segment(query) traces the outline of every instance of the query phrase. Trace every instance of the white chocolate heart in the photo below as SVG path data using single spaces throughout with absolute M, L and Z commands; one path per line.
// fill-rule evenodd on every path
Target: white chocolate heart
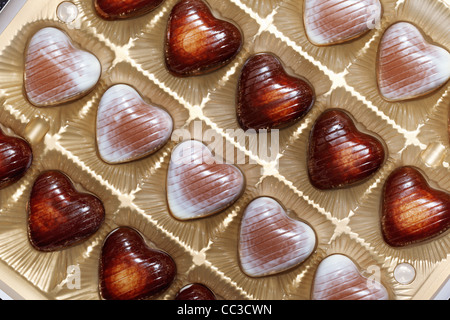
M 228 164 L 218 163 L 207 146 L 200 142 L 193 140 L 189 140 L 179 144 L 173 151 L 169 166 L 167 180 L 167 197 L 169 208 L 173 216 L 180 220 L 188 220 L 202 218 L 223 211 L 234 203 L 241 195 L 245 186 L 245 179 L 242 173 L 237 167 Z
M 164 110 L 156 106 L 146 103 L 138 92 L 133 88 L 127 85 L 119 84 L 111 87 L 104 93 L 99 104 L 96 123 L 98 151 L 101 157 L 105 162 L 113 164 L 128 162 L 142 158 L 151 154 L 157 151 L 170 139 L 173 128 L 173 122 L 171 116 Z
M 82 97 L 91 91 L 97 83 L 101 74 L 101 65 L 98 59 L 92 54 L 86 51 L 80 50 L 73 45 L 70 38 L 63 32 L 57 28 L 47 27 L 40 30 L 31 38 L 26 52 L 24 81 L 25 91 L 29 101 L 34 105 L 39 107 L 52 106 L 75 100 Z
M 450 53 L 443 48 L 427 43 L 420 31 L 412 24 L 405 22 L 399 22 L 389 27 L 385 32 L 381 40 L 378 55 L 378 66 L 377 75 L 379 88 L 381 93 L 386 100 L 393 101 L 408 100 L 431 93 L 440 87 L 450 79 Z
M 364 277 L 360 272 L 358 268 L 351 259 L 346 256 L 339 254 L 333 254 L 322 260 L 317 269 L 314 280 L 312 296 L 312 300 L 387 300 L 389 296 L 385 287 L 378 281 Z
M 314 230 L 304 222 L 290 218 L 286 213 L 283 207 L 275 200 L 269 197 L 260 197 L 253 200 L 246 208 L 243 216 L 240 229 L 239 250 L 240 262 L 244 273 L 252 277 L 260 277 L 279 273 L 294 267 L 300 264 L 310 256 L 314 250 L 316 245 L 316 236 Z
M 382 6 L 379 0 L 305 0 L 304 17 L 305 30 L 310 41 L 314 44 L 320 46 L 342 43 L 358 37 L 375 28 L 376 22 L 381 19 Z

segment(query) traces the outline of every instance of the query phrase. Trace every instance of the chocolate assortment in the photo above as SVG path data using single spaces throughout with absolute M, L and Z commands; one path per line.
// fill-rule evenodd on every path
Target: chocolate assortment
M 450 43 L 447 33 L 450 11 L 445 0 L 364 0 L 360 1 L 232 0 L 163 0 L 149 1 L 79 0 L 73 1 L 47 0 L 37 9 L 29 0 L 0 38 L 0 259 L 44 299 L 131 300 L 230 300 L 234 299 L 315 300 L 374 300 L 431 299 L 449 275 L 450 227 L 449 79 Z M 406 285 L 398 277 L 397 266 L 407 264 L 414 274 Z M 70 286 L 74 279 L 82 284 L 77 289 Z

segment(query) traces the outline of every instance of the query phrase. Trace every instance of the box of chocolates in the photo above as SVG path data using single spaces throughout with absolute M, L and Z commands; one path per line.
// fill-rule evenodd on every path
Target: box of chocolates
M 450 3 L 446 0 L 120 0 L 47 0 L 38 2 L 27 0 L 0 36 L 0 278 L 26 299 L 82 300 L 426 300 L 450 297 L 447 283 L 450 276 L 450 36 Z

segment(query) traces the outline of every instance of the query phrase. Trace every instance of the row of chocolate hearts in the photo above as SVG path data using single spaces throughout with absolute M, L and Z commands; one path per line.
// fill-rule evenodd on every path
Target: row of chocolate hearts
M 48 171 L 41 174 L 33 185 L 29 206 L 29 238 L 34 247 L 43 251 L 52 251 L 68 247 L 82 241 L 97 231 L 104 219 L 104 209 L 100 200 L 93 195 L 77 192 L 67 176 L 57 171 Z M 251 202 L 245 212 L 241 228 L 239 249 L 241 265 L 245 273 L 254 277 L 258 277 L 276 274 L 292 268 L 306 260 L 316 247 L 315 232 L 306 224 L 288 217 L 279 203 L 272 198 L 262 197 Z M 127 227 L 121 227 L 112 231 L 106 238 L 102 247 L 99 270 L 100 294 L 103 299 L 122 300 L 151 298 L 167 289 L 175 278 L 177 269 L 175 261 L 165 252 L 148 246 L 141 235 L 137 231 Z M 340 257 L 337 263 L 335 258 L 327 258 L 320 264 L 316 278 L 321 280 L 315 283 L 313 299 L 333 298 L 372 299 L 382 299 L 387 298 L 386 290 L 381 286 L 375 289 L 369 286 L 354 264 L 347 257 Z M 174 299 L 181 300 L 211 300 L 216 298 L 213 292 L 202 284 L 192 284 L 181 289 Z M 344 272 L 346 281 L 340 281 L 340 290 L 329 292 L 329 288 L 338 289 L 334 284 L 337 278 L 341 280 Z M 352 295 L 343 295 L 343 288 L 352 288 Z M 323 291 L 329 294 L 324 296 Z
M 108 300 L 129 300 L 150 298 L 161 293 L 171 285 L 176 275 L 177 268 L 174 260 L 165 252 L 148 246 L 145 240 L 138 231 L 128 227 L 119 227 L 111 232 L 105 240 L 102 250 L 99 271 L 100 283 L 99 287 L 102 298 Z M 334 254 L 323 259 L 316 270 L 311 298 L 315 300 L 385 300 L 389 298 L 386 288 L 378 281 L 371 281 L 363 276 L 357 265 L 349 257 L 339 254 Z M 207 286 L 195 282 L 184 287 L 175 296 L 175 300 L 215 300 L 216 296 Z M 265 268 L 262 264 L 254 268 L 256 269 Z M 286 245 L 285 251 L 291 250 L 290 246 Z M 291 252 L 290 256 L 295 256 L 295 252 Z M 272 243 L 268 243 L 266 247 L 269 252 L 268 246 Z M 259 255 L 269 255 L 265 252 Z
M 283 207 L 274 198 L 260 197 L 252 201 L 246 208 L 242 219 L 239 244 L 239 256 L 242 269 L 248 275 L 254 277 L 266 276 L 279 273 L 299 265 L 311 255 L 316 246 L 316 235 L 312 228 L 305 223 L 288 217 Z M 30 197 L 29 206 L 28 231 L 30 241 L 35 248 L 42 251 L 51 251 L 63 249 L 83 241 L 97 231 L 104 219 L 105 212 L 101 201 L 93 195 L 78 192 L 68 178 L 62 173 L 55 171 L 48 171 L 41 174 L 34 183 Z M 393 172 L 386 182 L 384 189 L 381 224 L 384 237 L 387 243 L 393 246 L 402 246 L 431 239 L 446 231 L 450 224 L 450 197 L 448 193 L 431 188 L 424 177 L 417 169 L 410 167 L 402 167 Z M 175 212 L 196 214 L 203 209 L 215 211 L 221 211 L 237 199 L 242 176 L 237 168 L 228 165 L 211 163 L 211 155 L 203 144 L 194 142 L 183 148 L 182 153 L 173 151 L 180 159 L 171 162 L 171 166 L 177 164 L 176 169 L 170 168 L 167 180 L 169 207 L 174 210 L 172 194 L 178 202 L 184 195 L 186 206 L 175 207 Z M 112 290 L 127 290 L 126 282 L 106 289 L 104 296 L 118 298 Z M 192 181 L 186 178 L 205 174 L 208 179 L 203 179 Z M 104 249 L 105 255 L 109 252 L 120 251 Z M 129 260 L 136 254 L 131 249 Z M 123 292 L 124 297 L 129 297 L 129 291 Z M 129 271 L 120 270 L 124 276 Z M 201 188 L 210 182 L 206 190 Z M 116 248 L 120 247 L 120 243 L 111 247 Z M 173 177 L 179 171 L 178 178 Z M 117 271 L 112 263 L 110 267 Z M 229 179 L 234 174 L 238 177 Z M 184 215 L 179 219 L 186 219 Z
M 245 177 L 236 166 L 217 163 L 211 152 L 203 143 L 194 140 L 181 143 L 172 151 L 167 177 L 167 196 L 169 209 L 173 216 L 180 220 L 189 220 L 206 217 L 224 210 L 232 205 L 242 194 L 245 188 Z M 331 109 L 326 111 L 318 118 L 311 131 L 308 164 L 309 177 L 313 185 L 319 189 L 326 190 L 344 187 L 349 187 L 366 180 L 374 174 L 384 162 L 385 154 L 382 143 L 376 138 L 358 130 L 349 115 L 339 109 Z M 448 228 L 449 214 L 448 196 L 437 192 L 428 193 L 429 187 L 420 173 L 409 172 L 406 176 L 414 182 L 407 179 L 392 185 L 394 173 L 387 180 L 384 198 L 389 205 L 383 207 L 383 229 L 388 243 L 394 246 L 402 245 L 434 235 L 444 231 Z M 0 143 L 1 181 L 4 188 L 22 177 L 31 164 L 32 158 L 31 148 L 24 140 L 0 133 Z M 408 224 L 411 228 L 415 219 L 420 226 L 422 231 L 415 235 L 403 236 L 393 234 L 413 234 L 417 231 L 406 232 Z M 64 188 L 50 187 L 50 190 L 61 192 Z M 48 189 L 42 186 L 37 189 L 39 194 Z M 48 192 L 45 196 L 53 199 L 52 193 Z M 427 231 L 428 225 L 435 226 Z M 411 206 L 404 206 L 405 201 Z M 52 209 L 53 214 L 59 211 Z M 406 241 L 411 236 L 412 241 Z M 69 238 L 78 238 L 73 235 Z
M 82 242 L 97 232 L 105 220 L 105 211 L 102 201 L 93 194 L 78 191 L 68 176 L 59 171 L 45 171 L 39 175 L 33 185 L 28 206 L 28 234 L 30 242 L 35 249 L 45 252 L 50 252 L 64 249 Z M 140 299 L 153 296 L 165 290 L 172 282 L 175 277 L 177 268 L 175 262 L 167 253 L 147 246 L 142 237 L 136 230 L 126 227 L 121 227 L 112 231 L 106 238 L 102 247 L 99 271 L 100 287 L 100 293 L 103 299 Z M 175 299 L 189 300 L 204 299 L 215 299 L 214 293 L 204 285 L 198 284 L 192 284 L 180 290 Z
M 419 29 L 408 23 L 398 23 L 388 29 L 382 39 L 379 51 L 378 76 L 380 92 L 387 100 L 394 101 L 412 99 L 429 93 L 441 86 L 450 78 L 450 72 L 448 66 L 450 62 L 450 53 L 441 47 L 427 44 Z M 234 26 L 226 22 L 214 18 L 205 4 L 200 0 L 183 0 L 174 7 L 169 21 L 167 54 L 167 66 L 172 73 L 183 76 L 200 74 L 196 71 L 212 71 L 229 61 L 239 50 L 242 36 Z M 365 0 L 361 1 L 339 0 L 324 1 L 318 0 L 306 0 L 304 4 L 304 23 L 308 39 L 316 46 L 335 45 L 358 38 L 376 27 L 376 23 L 381 20 L 383 9 L 379 0 Z M 110 0 L 97 0 L 94 5 L 101 17 L 108 19 L 122 19 L 144 14 L 158 6 L 163 1 L 138 1 L 133 4 Z M 199 27 L 193 23 L 200 19 L 203 33 L 193 31 Z M 189 46 L 186 41 L 188 35 L 196 34 L 196 37 L 189 38 Z M 186 19 L 196 13 L 196 20 Z M 221 33 L 220 41 L 215 37 L 216 33 Z M 216 54 L 220 62 L 212 57 L 212 53 Z M 227 44 L 221 48 L 222 43 Z
M 97 143 L 100 156 L 106 163 L 115 164 L 136 160 L 151 154 L 158 150 L 167 143 L 172 133 L 173 123 L 171 116 L 163 109 L 151 104 L 146 103 L 135 89 L 126 85 L 114 85 L 105 92 L 99 104 L 97 115 Z M 287 74 L 280 60 L 272 54 L 256 54 L 247 60 L 242 70 L 237 91 L 237 118 L 241 127 L 245 129 L 263 129 L 284 128 L 302 119 L 312 107 L 315 101 L 314 89 L 306 80 Z M 321 166 L 313 152 L 313 160 L 310 172 L 314 185 L 322 190 L 335 186 L 318 182 L 320 174 L 328 179 L 334 175 L 329 176 L 324 160 Z M 59 30 L 52 28 L 44 28 L 33 37 L 32 44 L 61 37 L 68 41 L 65 35 Z M 30 97 L 33 80 L 48 81 L 48 77 L 38 77 L 35 68 L 38 63 L 27 63 L 26 82 L 27 92 Z M 62 91 L 66 94 L 75 88 L 66 83 Z M 81 74 L 77 78 L 80 84 L 86 84 Z M 88 65 L 80 64 L 87 70 L 93 70 Z M 379 160 L 383 159 L 381 151 L 377 151 Z M 57 96 L 56 91 L 52 88 L 53 97 Z M 362 174 L 371 174 L 370 169 Z M 38 97 L 45 97 L 39 92 Z M 382 149 L 375 145 L 375 149 Z M 322 156 L 321 152 L 315 152 Z M 375 164 L 373 171 L 377 168 Z
M 232 60 L 242 48 L 242 35 L 238 28 L 231 23 L 215 18 L 206 4 L 200 0 L 183 0 L 176 4 L 172 10 L 167 28 L 165 56 L 168 70 L 176 76 L 189 76 L 205 74 L 221 68 Z M 88 93 L 98 81 L 101 73 L 101 66 L 96 57 L 89 53 L 76 49 L 65 34 L 54 28 L 45 28 L 33 36 L 27 49 L 25 68 L 25 91 L 30 102 L 37 106 L 51 106 L 74 100 Z M 427 43 L 419 30 L 410 23 L 400 22 L 389 27 L 381 40 L 378 58 L 377 71 L 380 92 L 389 101 L 405 100 L 419 97 L 434 91 L 445 83 L 450 77 L 449 65 L 450 53 L 445 49 Z M 306 82 L 286 75 L 279 61 L 266 61 L 261 58 L 249 62 L 244 67 L 239 87 L 238 112 L 239 123 L 245 128 L 276 128 L 288 125 L 290 121 L 300 118 L 308 109 L 313 100 L 312 87 Z M 263 119 L 253 120 L 248 118 L 261 113 Z M 291 112 L 295 113 L 287 119 L 279 119 Z M 267 120 L 267 111 L 272 115 Z M 263 92 L 259 98 L 256 93 Z M 271 68 L 266 73 L 265 68 Z

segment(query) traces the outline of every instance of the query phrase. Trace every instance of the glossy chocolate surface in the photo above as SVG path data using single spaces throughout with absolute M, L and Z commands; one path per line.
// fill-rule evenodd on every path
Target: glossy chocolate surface
M 101 65 L 99 61 L 93 54 L 75 47 L 68 35 L 59 29 L 52 27 L 45 27 L 36 32 L 30 40 L 26 51 L 25 60 L 24 85 L 25 92 L 29 101 L 34 105 L 40 107 L 55 106 L 81 98 L 90 92 L 95 86 L 99 80 L 101 73 Z
M 231 206 L 242 194 L 245 188 L 245 179 L 243 174 L 239 168 L 233 165 L 217 162 L 208 147 L 199 141 L 189 140 L 181 143 L 173 150 L 171 159 L 169 165 L 167 179 L 167 198 L 169 207 L 171 212 L 174 217 L 180 220 L 188 220 L 202 218 L 222 211 Z
M 338 109 L 330 109 L 321 114 L 315 123 L 311 131 L 309 143 L 308 158 L 308 171 L 310 180 L 313 186 L 321 190 L 326 190 L 351 186 L 364 181 L 377 172 L 385 160 L 385 152 L 383 144 L 375 137 L 359 131 L 352 119 L 347 113 Z
M 316 236 L 314 230 L 304 222 L 290 218 L 286 213 L 283 207 L 274 199 L 267 197 L 260 197 L 253 200 L 246 208 L 241 223 L 239 241 L 239 256 L 242 269 L 248 275 L 252 277 L 261 277 L 279 273 L 294 267 L 298 265 L 308 258 L 314 250 L 316 245 Z
M 316 271 L 312 291 L 312 300 L 388 300 L 389 296 L 385 287 L 380 283 L 373 279 L 369 279 L 363 276 L 359 269 L 351 259 L 346 256 L 339 254 L 334 254 L 321 261 Z
M 173 121 L 170 115 L 163 109 L 145 102 L 137 91 L 129 85 L 119 84 L 111 87 L 104 93 L 99 104 L 96 121 L 96 134 L 98 150 L 101 157 L 105 162 L 112 164 L 116 164 L 128 162 L 136 160 L 152 154 L 157 151 L 169 141 L 173 128 Z
M 237 118 L 240 125 L 244 130 L 252 129 L 256 130 L 265 129 L 281 129 L 291 125 L 303 118 L 310 110 L 314 104 L 315 100 L 315 95 L 314 90 L 308 82 L 300 78 L 287 74 L 281 62 L 276 56 L 267 53 L 255 54 L 247 60 L 242 69 L 239 81 L 237 95 Z
M 164 0 L 94 0 L 94 6 L 97 13 L 100 17 L 106 20 L 118 20 L 127 19 L 144 15 L 152 11 L 158 7 Z
M 206 3 L 201 0 L 181 0 L 173 7 L 168 22 L 165 47 L 165 59 L 167 68 L 173 75 L 181 77 L 201 75 L 212 72 L 222 67 L 230 62 L 239 52 L 242 46 L 243 41 L 243 37 L 238 27 L 227 21 L 218 19 L 214 16 Z
M 359 37 L 376 27 L 376 22 L 380 20 L 382 11 L 382 7 L 379 0 L 361 0 L 357 1 L 351 0 L 305 0 L 304 21 L 306 33 L 310 41 L 314 44 L 320 46 L 339 44 Z
M 380 91 L 384 98 L 390 101 L 396 101 L 412 99 L 428 94 L 436 90 L 450 79 L 450 52 L 443 48 L 429 43 L 426 41 L 420 30 L 410 23 L 402 22 L 398 22 L 389 27 L 385 32 L 381 40 L 378 53 L 377 72 L 378 83 Z
M 20 138 L 6 135 L 0 128 L 0 189 L 8 187 L 22 178 L 31 166 L 33 159 L 32 149 L 28 142 Z
M 181 289 L 176 295 L 175 300 L 217 300 L 215 294 L 206 286 L 202 284 L 198 283 L 195 283 L 187 285 Z
M 434 238 L 448 230 L 450 227 L 450 193 L 432 188 L 429 184 L 426 178 L 417 168 L 409 166 L 406 166 L 395 169 L 390 175 L 385 183 L 383 191 L 381 221 L 382 234 L 386 243 L 393 247 L 403 247 L 411 244 L 418 243 Z
M 127 227 L 119 227 L 110 233 L 103 244 L 99 269 L 99 285 L 101 297 L 106 300 L 140 300 L 153 297 L 167 289 L 172 283 L 175 278 L 177 271 L 176 263 L 170 255 L 163 251 L 154 249 L 148 246 L 143 238 L 135 229 Z
M 77 191 L 71 181 L 66 175 L 59 171 L 47 171 L 40 174 L 34 183 L 31 191 L 28 209 L 28 229 L 29 239 L 34 248 L 40 251 L 55 251 L 64 249 L 85 240 L 94 234 L 101 226 L 105 218 L 105 210 L 101 201 L 93 195 Z

